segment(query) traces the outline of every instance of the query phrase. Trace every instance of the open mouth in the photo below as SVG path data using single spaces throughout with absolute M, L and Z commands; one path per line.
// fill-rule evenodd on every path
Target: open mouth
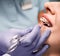
M 38 21 L 40 25 L 42 24 L 43 25 L 50 28 L 51 26 L 52 28 L 53 24 L 50 18 L 51 18 L 49 14 L 49 17 L 47 13 L 44 13 L 44 11 L 40 11 L 38 14 Z
M 40 22 L 42 22 L 44 26 L 51 27 L 52 27 L 52 25 L 50 21 L 44 17 L 40 17 L 39 21 L 40 19 Z

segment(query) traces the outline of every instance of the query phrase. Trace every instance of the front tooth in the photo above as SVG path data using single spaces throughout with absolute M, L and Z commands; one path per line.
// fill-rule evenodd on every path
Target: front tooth
M 43 17 L 39 19 L 41 20 L 39 21 L 46 22 L 47 24 L 48 21 Z

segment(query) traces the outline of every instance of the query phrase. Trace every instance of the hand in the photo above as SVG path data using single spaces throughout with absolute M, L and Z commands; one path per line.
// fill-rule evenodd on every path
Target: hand
M 32 31 L 32 28 L 30 28 L 28 29 L 23 30 L 17 29 L 10 29 L 6 31 L 0 32 L 0 50 L 4 52 L 2 53 L 6 53 L 10 45 L 10 41 L 12 38 L 13 37 L 16 35 L 18 35 L 22 36 Z
M 44 43 L 47 39 L 50 34 L 50 30 L 46 30 L 42 36 L 40 36 L 40 27 L 39 26 L 34 27 L 34 29 L 30 33 L 22 37 L 25 37 L 25 39 L 22 40 L 21 42 L 18 46 L 13 52 L 9 53 L 11 56 L 41 56 L 43 53 L 46 52 L 46 51 L 49 47 L 48 45 L 44 45 Z M 44 46 L 43 45 L 44 45 Z M 39 49 L 39 50 L 38 50 Z

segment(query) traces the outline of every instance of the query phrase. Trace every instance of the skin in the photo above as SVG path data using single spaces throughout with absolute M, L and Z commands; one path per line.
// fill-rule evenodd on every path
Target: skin
M 51 30 L 51 34 L 47 40 L 46 43 L 47 44 L 51 45 L 50 46 L 50 48 L 45 52 L 43 56 L 60 56 L 60 2 L 47 2 L 46 4 L 45 2 L 45 6 L 46 12 L 44 13 L 43 11 L 39 12 L 38 18 L 38 22 L 41 27 L 41 33 L 42 31 L 41 35 L 46 29 L 50 29 Z M 44 25 L 43 24 L 40 20 L 40 18 L 44 15 L 48 18 L 52 25 L 51 27 L 48 27 Z

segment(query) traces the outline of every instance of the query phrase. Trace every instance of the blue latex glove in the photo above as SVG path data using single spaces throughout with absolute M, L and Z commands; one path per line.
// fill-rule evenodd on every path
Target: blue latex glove
M 11 40 L 13 36 L 18 35 L 22 36 L 32 31 L 32 28 L 28 28 L 30 29 L 21 30 L 19 29 L 12 29 L 2 32 L 0 32 L 0 55 L 7 52 L 8 49 L 10 45 L 10 40 Z
M 43 53 L 46 52 L 46 51 L 49 47 L 48 45 L 44 45 L 44 43 L 50 34 L 50 30 L 46 30 L 42 36 L 40 36 L 40 27 L 39 26 L 34 27 L 34 29 L 31 32 L 26 35 L 22 37 L 25 37 L 25 39 L 22 40 L 21 42 L 18 46 L 13 52 L 9 53 L 11 56 L 41 56 Z M 40 50 L 38 52 L 35 53 L 36 50 L 39 48 Z M 43 45 L 44 45 L 44 46 Z

